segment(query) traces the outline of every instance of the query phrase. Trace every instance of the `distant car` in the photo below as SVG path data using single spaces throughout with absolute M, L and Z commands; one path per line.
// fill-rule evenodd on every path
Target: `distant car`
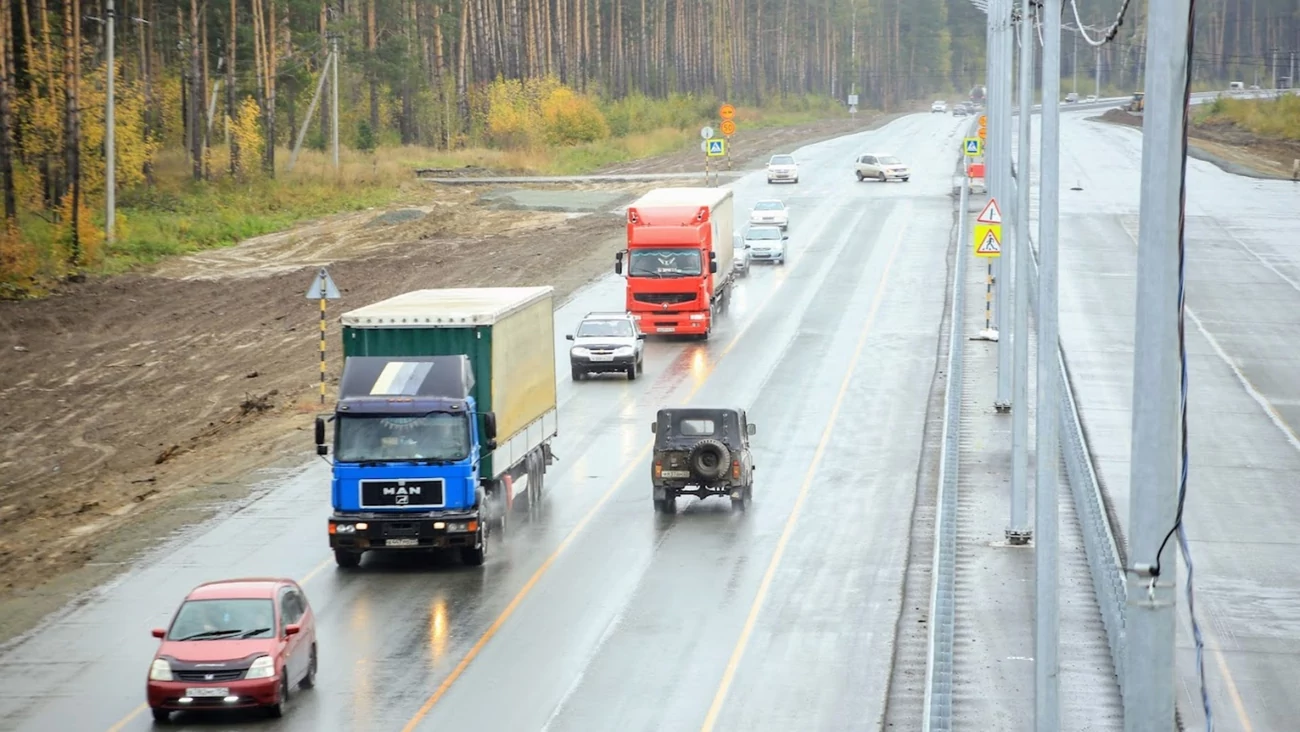
M 748 249 L 748 256 L 753 261 L 770 261 L 784 265 L 786 256 L 785 243 L 789 237 L 776 226 L 754 226 L 749 228 L 745 235 L 745 243 Z
M 970 107 L 965 103 L 961 103 L 953 106 L 952 114 L 954 117 L 961 116 L 967 116 L 971 111 Z
M 1064 99 L 1065 103 L 1077 103 L 1079 100 L 1079 95 L 1075 92 L 1067 93 Z
M 289 578 L 248 578 L 210 582 L 198 586 L 187 595 L 167 629 L 157 628 L 151 633 L 161 641 L 147 676 L 147 700 L 155 721 L 166 722 L 175 710 L 207 710 L 260 707 L 279 718 L 293 688 L 309 689 L 314 687 L 318 666 L 315 616 L 301 587 Z
M 749 221 L 750 225 L 774 225 L 784 230 L 788 229 L 789 223 L 789 213 L 783 202 L 773 199 L 759 200 L 752 210 Z
M 657 512 L 671 514 L 676 510 L 676 498 L 680 495 L 694 495 L 701 499 L 710 496 L 729 496 L 734 510 L 745 510 L 752 500 L 754 465 L 749 439 L 757 430 L 743 409 L 727 408 L 660 409 L 650 430 L 655 434 L 652 468 L 653 503 Z
M 570 349 L 571 375 L 573 380 L 578 381 L 592 373 L 626 373 L 628 380 L 635 380 L 638 374 L 643 372 L 643 360 L 645 335 L 640 332 L 635 319 L 626 312 L 615 312 L 603 313 L 593 312 L 587 314 L 579 324 L 574 334 L 567 335 L 566 339 L 575 342 Z
M 1085 102 L 1096 102 L 1098 99 L 1097 95 L 1093 94 L 1088 94 L 1085 98 Z
M 767 180 L 769 184 L 779 181 L 789 181 L 795 184 L 799 183 L 799 172 L 797 163 L 792 155 L 775 155 L 770 158 L 767 168 Z
M 910 169 L 897 158 L 888 154 L 865 154 L 858 157 L 855 163 L 855 174 L 859 182 L 869 178 L 876 179 L 882 182 L 894 179 L 906 182 L 910 180 Z
M 931 110 L 932 113 L 943 113 L 947 111 L 947 106 L 946 102 L 940 100 L 932 103 Z
M 746 277 L 750 270 L 750 266 L 751 262 L 749 245 L 741 234 L 735 233 L 733 236 L 733 271 L 739 276 Z

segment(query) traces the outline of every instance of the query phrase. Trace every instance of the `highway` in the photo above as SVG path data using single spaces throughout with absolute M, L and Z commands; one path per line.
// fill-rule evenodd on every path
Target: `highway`
M 480 570 L 418 556 L 368 557 L 360 572 L 339 572 L 327 550 L 328 466 L 312 457 L 301 468 L 269 474 L 255 501 L 167 543 L 124 576 L 4 653 L 0 679 L 0 728 L 16 730 L 143 730 L 153 725 L 143 701 L 146 670 L 157 644 L 148 629 L 164 625 L 186 592 L 201 581 L 237 576 L 284 575 L 302 581 L 319 620 L 320 668 L 316 689 L 296 693 L 282 720 L 260 720 L 253 728 L 284 730 L 687 730 L 850 730 L 879 728 L 884 710 L 918 474 L 922 444 L 944 304 L 947 247 L 953 221 L 952 172 L 966 118 L 923 114 L 901 118 L 879 129 L 799 149 L 801 183 L 769 187 L 760 171 L 735 181 L 737 221 L 759 197 L 781 197 L 792 210 L 790 250 L 786 266 L 754 265 L 708 343 L 649 341 L 642 379 L 560 380 L 560 426 L 543 514 L 531 521 L 516 520 Z M 676 517 L 652 511 L 648 471 L 649 425 L 656 408 L 681 404 L 744 406 L 757 427 L 755 502 L 747 514 L 733 514 L 725 500 L 680 499 Z M 622 308 L 622 280 L 609 274 L 578 293 L 557 312 L 557 356 L 567 361 L 565 335 L 586 311 Z M 851 159 L 867 151 L 896 153 L 914 167 L 910 183 L 854 182 Z M 173 728 L 210 728 L 202 719 L 176 715 Z M 304 455 L 310 455 L 310 430 L 302 430 Z M 1261 521 L 1281 528 L 1277 511 Z
M 1300 565 L 1295 560 L 1300 527 L 1295 491 L 1300 482 L 1300 279 L 1300 249 L 1295 248 L 1300 191 L 1295 184 L 1229 175 L 1209 162 L 1188 161 L 1186 333 L 1189 377 L 1190 478 L 1185 521 L 1191 542 L 1198 614 L 1206 645 L 1205 662 L 1216 730 L 1239 732 L 1294 729 L 1300 708 L 1294 680 L 1300 676 Z M 1136 257 L 1142 138 L 1137 130 L 1086 120 L 1091 111 L 1062 113 L 1061 184 L 1061 334 L 1097 468 L 1125 528 L 1129 511 L 1129 468 Z M 1204 729 L 1194 649 L 1184 593 L 1186 568 L 1180 558 L 1178 691 L 1180 711 L 1188 729 Z

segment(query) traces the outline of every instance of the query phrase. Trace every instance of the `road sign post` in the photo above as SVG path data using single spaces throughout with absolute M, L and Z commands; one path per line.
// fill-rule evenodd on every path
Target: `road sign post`
M 313 280 L 306 293 L 306 299 L 318 299 L 320 316 L 319 323 L 319 380 L 320 402 L 323 406 L 325 402 L 326 380 L 326 312 L 327 300 L 340 299 L 340 293 L 325 267 L 321 267 Z
M 987 260 L 986 287 L 986 314 L 985 327 L 973 340 L 999 341 L 1000 337 L 999 329 L 993 327 L 991 311 L 995 294 L 996 279 L 994 275 L 994 262 L 1001 262 L 1002 216 L 996 198 L 991 197 L 976 219 L 976 225 L 973 232 L 973 241 L 974 255 Z M 983 164 L 979 164 L 980 172 L 983 176 Z
M 1031 0 L 1021 0 L 1020 33 L 1018 117 L 1019 127 L 1016 200 L 1013 210 L 1013 230 L 1015 235 L 1011 258 L 1015 272 L 1012 286 L 1014 304 L 1012 392 L 1011 406 L 1012 412 L 1010 510 L 1009 523 L 1005 533 L 1008 543 L 1015 545 L 1026 545 L 1032 540 L 1033 533 L 1028 514 L 1028 363 L 1029 197 L 1031 182 L 1031 109 L 1033 102 L 1032 81 L 1037 40 L 1034 34 Z

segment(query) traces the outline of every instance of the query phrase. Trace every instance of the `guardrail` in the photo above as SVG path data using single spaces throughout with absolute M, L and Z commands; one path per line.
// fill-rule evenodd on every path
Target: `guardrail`
M 955 586 L 960 420 L 964 367 L 963 358 L 964 294 L 966 270 L 965 240 L 967 235 L 969 187 L 963 171 L 958 194 L 958 216 L 949 317 L 950 323 L 938 488 L 936 492 L 936 510 L 927 649 L 927 658 L 922 723 L 922 732 L 950 732 L 952 727 L 953 661 L 956 605 Z
M 1127 560 L 1122 527 L 1115 526 L 1105 493 L 1092 461 L 1089 443 L 1074 393 L 1074 387 L 1064 349 L 1058 340 L 1057 357 L 1062 394 L 1060 409 L 1061 456 L 1084 539 L 1085 551 L 1122 700 L 1127 690 L 1125 667 L 1126 649 L 1125 614 L 1127 591 L 1123 569 Z M 1029 296 L 1031 312 L 1037 310 L 1038 251 L 1031 235 L 1030 239 Z M 1012 201 L 1018 182 L 1014 162 L 1012 168 Z

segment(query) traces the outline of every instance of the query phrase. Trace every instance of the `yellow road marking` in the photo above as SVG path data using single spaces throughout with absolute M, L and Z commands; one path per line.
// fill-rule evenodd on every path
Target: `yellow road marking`
M 755 626 L 760 612 L 811 487 L 827 447 L 853 375 L 869 335 L 873 328 L 882 299 L 889 273 L 906 229 L 905 224 L 895 241 L 852 357 L 841 384 L 825 427 L 792 509 L 752 604 L 748 615 L 701 729 L 702 732 L 712 732 Z
M 464 672 L 558 558 L 596 514 L 613 496 L 632 473 L 647 456 L 653 447 L 653 439 L 643 448 L 629 467 L 611 486 L 534 573 L 502 612 L 404 727 L 402 732 L 411 732 L 432 709 Z M 725 357 L 731 351 L 757 319 L 761 312 L 761 307 L 741 328 L 722 351 L 708 364 L 705 376 L 697 381 L 684 400 L 687 404 L 695 396 Z M 769 293 L 773 293 L 780 289 L 788 279 L 789 272 L 797 268 L 805 258 L 800 258 L 785 271 L 786 277 L 777 280 Z

